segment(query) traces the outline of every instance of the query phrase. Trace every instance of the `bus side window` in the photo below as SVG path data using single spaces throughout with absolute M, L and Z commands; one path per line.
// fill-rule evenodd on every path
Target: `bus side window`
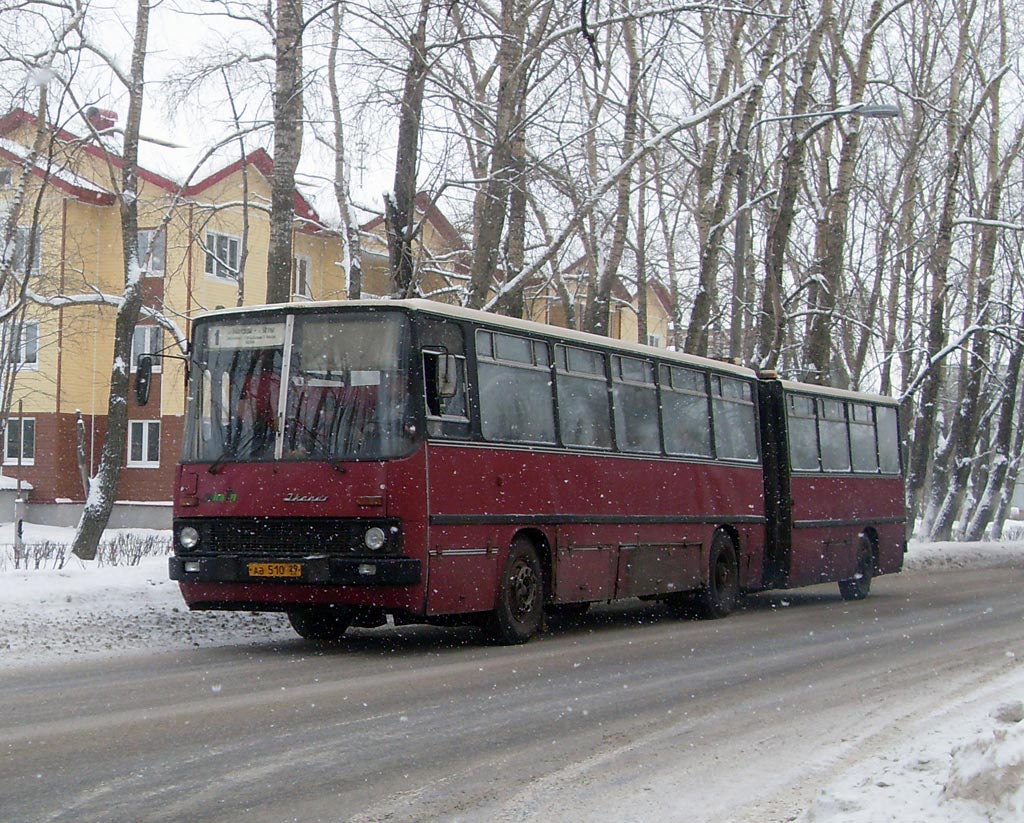
M 901 466 L 898 427 L 897 412 L 895 408 L 880 406 L 875 407 L 879 452 L 880 472 L 888 474 L 899 474 Z
M 787 423 L 791 468 L 796 471 L 820 471 L 820 458 L 814 402 L 813 398 L 802 395 L 787 395 Z
M 709 399 L 704 372 L 671 366 L 661 365 L 661 380 L 662 416 L 666 451 L 670 454 L 703 456 L 708 457 L 712 455 Z
M 847 427 L 845 402 L 828 398 L 819 398 L 819 440 L 821 445 L 822 467 L 826 472 L 849 472 L 851 468 L 849 433 Z
M 758 459 L 757 446 L 756 421 L 753 400 L 752 384 L 747 381 L 718 375 L 713 375 L 712 380 L 712 410 L 714 421 L 716 456 L 721 459 L 731 459 L 752 461 Z
M 876 434 L 871 406 L 858 403 L 851 403 L 849 407 L 850 411 L 850 427 L 852 459 L 854 472 L 863 473 L 877 473 L 879 468 L 877 442 Z
M 555 444 L 554 410 L 550 362 L 547 347 L 543 342 L 517 336 L 480 330 L 477 335 L 478 378 L 482 436 L 487 440 Z
M 612 445 L 611 422 L 604 356 L 600 352 L 563 345 L 556 345 L 556 394 L 559 411 L 559 426 L 563 445 L 589 448 L 610 449 Z
M 658 400 L 655 384 L 653 365 L 648 361 L 637 358 L 614 355 L 612 359 L 612 391 L 617 445 L 620 451 L 646 453 L 659 453 L 661 448 L 659 427 Z

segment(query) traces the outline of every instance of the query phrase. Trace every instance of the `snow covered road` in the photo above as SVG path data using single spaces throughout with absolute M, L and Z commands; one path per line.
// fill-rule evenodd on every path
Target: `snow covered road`
M 73 564 L 62 571 L 0 571 L 0 686 L 12 710 L 0 723 L 0 795 L 17 820 L 230 820 L 691 821 L 869 821 L 1016 821 L 1024 815 L 1024 606 L 1020 601 L 1024 545 L 1001 544 L 964 551 L 946 546 L 914 546 L 908 575 L 880 580 L 868 602 L 846 605 L 830 587 L 755 597 L 748 611 L 718 623 L 680 623 L 649 607 L 603 609 L 579 627 L 563 626 L 521 649 L 478 646 L 473 633 L 418 629 L 358 632 L 338 649 L 319 649 L 296 640 L 279 615 L 187 614 L 158 557 L 130 569 Z M 197 781 L 213 780 L 222 792 L 194 792 Z M 274 713 L 273 731 L 252 718 Z

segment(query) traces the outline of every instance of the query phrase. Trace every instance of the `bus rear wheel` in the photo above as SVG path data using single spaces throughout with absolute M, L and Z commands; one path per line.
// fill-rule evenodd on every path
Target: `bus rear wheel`
M 735 610 L 739 597 L 739 579 L 737 554 L 732 539 L 723 532 L 718 532 L 713 539 L 710 551 L 708 583 L 696 594 L 695 605 L 698 616 L 708 619 L 724 618 Z
M 862 534 L 859 538 L 855 573 L 853 578 L 838 581 L 841 598 L 848 601 L 863 600 L 869 595 L 873 573 L 874 563 L 874 555 L 871 540 L 867 535 Z
M 289 611 L 288 616 L 289 621 L 294 630 L 304 639 L 316 641 L 339 641 L 352 623 L 352 615 L 350 610 L 341 606 L 326 605 L 312 607 Z
M 524 537 L 519 537 L 512 544 L 499 581 L 496 608 L 489 614 L 486 624 L 486 632 L 493 641 L 505 645 L 521 644 L 530 639 L 539 629 L 542 623 L 544 607 L 544 581 L 540 562 L 536 549 L 531 541 Z

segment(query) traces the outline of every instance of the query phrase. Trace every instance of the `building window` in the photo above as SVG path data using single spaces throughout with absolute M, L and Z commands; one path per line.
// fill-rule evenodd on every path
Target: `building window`
M 31 259 L 29 261 L 29 239 L 31 232 L 29 227 L 17 226 L 14 233 L 14 249 L 12 261 L 13 271 L 19 274 L 24 274 L 28 271 L 31 275 L 38 275 L 40 270 L 41 232 L 36 229 Z
M 238 279 L 238 273 L 240 238 L 214 232 L 207 232 L 205 250 L 205 273 L 213 276 L 230 279 Z
M 146 354 L 156 354 L 162 351 L 162 329 L 157 326 L 137 326 L 133 333 L 130 370 L 133 374 L 137 369 L 139 355 Z M 158 357 L 153 360 L 153 373 L 161 371 L 161 359 Z
M 11 360 L 13 364 L 20 368 L 36 369 L 38 365 L 39 321 L 27 320 L 22 322 L 18 336 L 12 339 L 12 355 Z
M 647 345 L 652 347 L 661 348 L 661 339 L 659 335 L 653 334 L 647 334 Z
M 129 421 L 128 454 L 128 467 L 159 467 L 160 421 Z
M 166 232 L 161 229 L 148 229 L 138 231 L 137 235 L 138 245 L 139 262 L 143 269 L 143 275 L 153 277 L 163 277 L 165 270 L 166 246 Z
M 311 282 L 310 276 L 311 264 L 310 258 L 305 256 L 297 256 L 293 258 L 293 295 L 299 297 L 308 299 L 312 299 Z
M 8 418 L 5 435 L 4 464 L 34 465 L 35 423 L 34 418 Z

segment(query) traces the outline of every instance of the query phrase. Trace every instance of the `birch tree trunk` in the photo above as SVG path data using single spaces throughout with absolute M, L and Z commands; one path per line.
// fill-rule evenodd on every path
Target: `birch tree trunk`
M 995 519 L 1005 489 L 1013 487 L 1011 472 L 1013 465 L 1013 438 L 1017 414 L 1020 389 L 1020 374 L 1024 344 L 1018 340 L 1013 346 L 1007 369 L 1006 381 L 1001 390 L 999 404 L 1000 409 L 998 425 L 992 446 L 992 455 L 989 461 L 987 481 L 978 503 L 963 530 L 963 540 L 974 542 L 982 540 L 988 527 Z
M 724 234 L 727 227 L 724 222 L 738 173 L 738 151 L 734 151 L 719 181 L 718 191 L 713 191 L 717 168 L 723 114 L 709 120 L 707 135 L 697 175 L 698 187 L 698 237 L 701 243 L 701 255 L 697 289 L 685 339 L 685 352 L 704 356 L 708 354 L 710 320 L 717 293 L 718 266 Z M 715 87 L 715 100 L 725 95 L 730 80 L 735 77 L 740 56 L 738 46 L 746 20 L 746 15 L 738 15 L 733 24 L 724 62 L 716 79 L 708 78 Z M 761 86 L 747 100 L 744 112 L 755 112 L 762 92 Z M 713 65 L 710 39 L 706 35 L 705 42 L 709 65 Z M 744 118 L 746 129 L 750 129 L 750 119 Z M 744 131 L 741 124 L 739 140 L 743 140 Z
M 584 319 L 584 331 L 607 336 L 610 332 L 610 320 L 611 298 L 625 248 L 630 218 L 630 194 L 632 183 L 632 166 L 618 177 L 616 188 L 616 202 L 612 236 L 607 258 L 599 272 L 595 290 L 588 297 Z M 635 20 L 628 18 L 623 23 L 623 36 L 629 66 L 627 93 L 623 122 L 622 157 L 629 158 L 636 148 L 637 126 L 641 72 L 641 58 L 637 45 Z
M 270 243 L 268 251 L 266 302 L 283 303 L 290 299 L 293 258 L 293 229 L 295 186 L 295 174 L 301 154 L 303 130 L 303 101 L 302 46 L 303 14 L 302 0 L 275 0 L 275 44 L 276 74 L 273 95 L 274 123 L 274 163 L 271 181 Z
M 98 472 L 92 483 L 77 528 L 72 548 L 75 555 L 88 561 L 95 558 L 99 542 L 114 505 L 118 484 L 125 460 L 127 436 L 131 345 L 143 298 L 138 249 L 138 148 L 144 89 L 144 72 L 147 50 L 150 9 L 149 0 L 138 0 L 135 35 L 128 82 L 129 106 L 124 131 L 119 201 L 124 267 L 124 289 L 115 322 L 114 351 L 111 369 L 106 432 Z
M 944 349 L 947 339 L 948 276 L 953 246 L 953 228 L 960 202 L 960 179 L 970 136 L 976 121 L 984 109 L 992 84 L 966 117 L 960 118 L 963 74 L 971 49 L 970 16 L 961 16 L 957 57 L 951 80 L 947 129 L 947 158 L 942 184 L 941 212 L 927 267 L 931 279 L 929 299 L 926 350 L 928 358 L 918 394 L 917 408 L 907 476 L 907 487 L 913 515 L 921 514 L 932 449 L 935 445 L 939 408 L 939 394 L 945 375 Z
M 757 367 L 764 369 L 774 369 L 780 359 L 787 321 L 783 304 L 785 256 L 795 216 L 795 206 L 802 182 L 807 136 L 798 124 L 809 111 L 811 87 L 826 32 L 832 23 L 833 0 L 822 0 L 818 20 L 808 39 L 801 67 L 800 81 L 794 96 L 792 111 L 793 121 L 785 150 L 777 199 L 766 238 L 765 251 L 765 275 L 761 307 L 758 346 L 754 357 Z
M 338 56 L 343 16 L 343 8 L 341 2 L 333 5 L 328 62 L 328 84 L 333 124 L 334 192 L 345 235 L 345 258 L 343 264 L 347 267 L 346 298 L 352 300 L 360 299 L 362 295 L 362 253 L 358 222 L 351 213 L 344 127 L 341 108 L 341 96 L 338 84 Z
M 823 256 L 820 262 L 820 279 L 816 291 L 817 299 L 806 344 L 806 361 L 810 370 L 807 376 L 809 381 L 829 385 L 832 354 L 832 330 L 835 320 L 833 315 L 842 279 L 845 247 L 849 220 L 849 200 L 860 143 L 861 118 L 855 114 L 850 117 L 851 127 L 844 131 L 835 183 L 828 200 L 824 225 Z M 868 15 L 855 69 L 851 78 L 850 103 L 857 104 L 863 101 L 877 25 L 882 13 L 882 0 L 874 0 Z
M 483 306 L 495 281 L 509 206 L 509 197 L 516 172 L 515 143 L 522 138 L 519 116 L 523 110 L 526 85 L 522 64 L 524 42 L 528 13 L 522 0 L 501 0 L 500 42 L 498 47 L 497 64 L 499 76 L 488 178 L 475 200 L 474 224 L 476 241 L 471 264 L 470 282 L 467 304 L 474 309 Z
M 431 0 L 421 0 L 416 24 L 408 45 L 409 57 L 399 115 L 397 155 L 393 191 L 385 197 L 385 217 L 391 270 L 395 297 L 412 297 L 417 289 L 413 248 L 415 234 L 415 202 L 420 132 L 427 70 L 426 53 L 426 27 Z

